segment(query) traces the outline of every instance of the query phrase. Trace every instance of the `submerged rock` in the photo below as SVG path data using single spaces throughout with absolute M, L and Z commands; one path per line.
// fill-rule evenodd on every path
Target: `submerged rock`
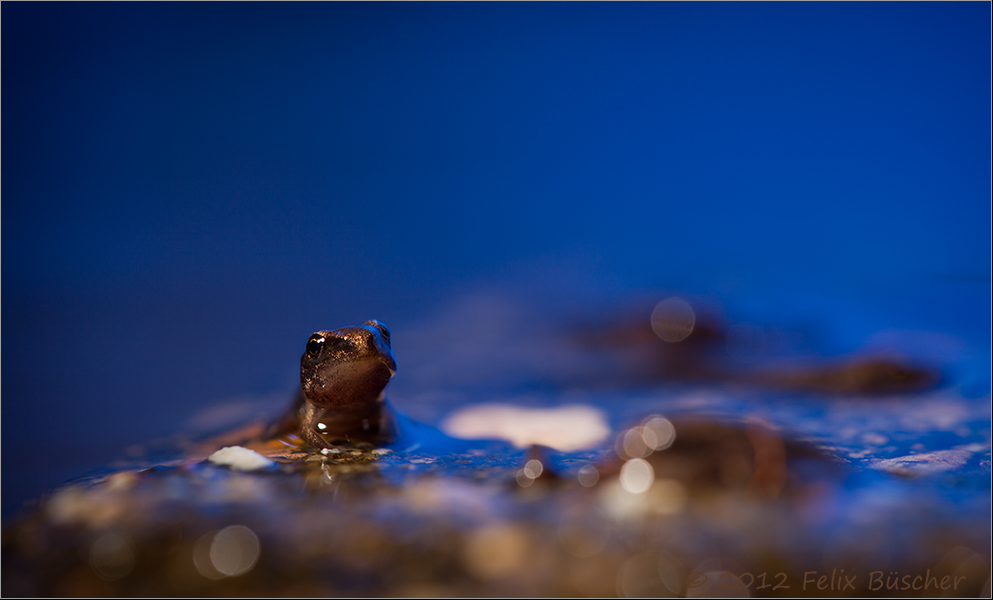
M 927 497 L 934 492 L 876 471 L 856 473 L 824 451 L 759 424 L 654 416 L 619 434 L 615 446 L 584 452 L 476 448 L 456 454 L 434 454 L 341 445 L 305 453 L 276 470 L 244 472 L 198 460 L 118 474 L 63 487 L 3 531 L 3 592 L 10 595 L 212 595 L 370 595 L 374 596 L 439 595 L 691 595 L 717 592 L 723 577 L 757 595 L 803 595 L 805 573 L 842 569 L 857 576 L 854 590 L 831 590 L 832 595 L 868 594 L 871 572 L 879 570 L 961 577 L 955 594 L 979 594 L 988 578 L 988 529 L 980 531 Z M 780 573 L 791 587 L 781 590 L 759 589 L 761 573 L 773 585 Z
M 625 486 L 651 486 L 653 481 L 668 481 L 678 485 L 694 496 L 735 493 L 747 493 L 757 498 L 798 497 L 807 489 L 818 486 L 838 486 L 850 473 L 842 459 L 831 455 L 812 445 L 789 439 L 767 424 L 756 421 L 736 422 L 688 417 L 670 420 L 654 414 L 640 424 L 618 435 L 616 445 L 618 460 L 601 468 L 603 476 L 617 475 Z

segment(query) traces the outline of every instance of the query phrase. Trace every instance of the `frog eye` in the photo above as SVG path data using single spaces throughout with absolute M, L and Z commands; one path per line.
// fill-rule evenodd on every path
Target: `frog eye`
M 316 358 L 321 352 L 324 346 L 325 341 L 325 337 L 315 333 L 308 341 L 306 347 L 306 356 L 312 359 Z

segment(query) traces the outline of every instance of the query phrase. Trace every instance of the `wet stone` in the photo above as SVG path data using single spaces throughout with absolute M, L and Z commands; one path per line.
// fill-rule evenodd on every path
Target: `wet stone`
M 472 453 L 445 456 L 344 448 L 338 453 L 315 451 L 272 472 L 244 472 L 196 461 L 158 469 L 125 472 L 63 488 L 3 531 L 4 588 L 28 595 L 286 595 L 378 595 L 440 593 L 463 595 L 692 595 L 719 585 L 722 574 L 784 573 L 799 590 L 805 573 L 840 564 L 867 585 L 876 560 L 914 575 L 943 563 L 942 573 L 967 573 L 957 592 L 978 594 L 984 583 L 977 574 L 988 563 L 988 535 L 946 511 L 922 515 L 930 506 L 899 501 L 907 483 L 880 471 L 861 472 L 819 448 L 792 439 L 762 424 L 650 416 L 620 434 L 609 454 L 557 455 L 538 450 L 500 455 Z M 885 531 L 901 536 L 874 534 L 874 548 L 859 544 L 858 524 L 878 510 L 879 500 L 862 497 L 881 484 L 895 490 Z M 865 594 L 865 585 L 842 595 Z M 908 535 L 918 550 L 909 553 Z M 825 498 L 846 499 L 824 505 Z

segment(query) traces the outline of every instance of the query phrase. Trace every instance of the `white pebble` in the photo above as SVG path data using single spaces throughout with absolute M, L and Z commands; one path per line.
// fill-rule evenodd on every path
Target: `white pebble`
M 506 440 L 519 447 L 527 447 L 534 444 L 542 444 L 565 452 L 587 449 L 602 443 L 610 433 L 604 414 L 593 406 L 571 405 L 547 409 L 523 407 L 503 404 L 479 404 L 466 407 L 451 415 L 442 425 L 442 429 L 450 436 L 465 439 L 480 439 L 493 438 Z
M 254 451 L 240 446 L 224 447 L 212 454 L 208 459 L 211 462 L 218 465 L 224 465 L 236 470 L 249 471 L 264 469 L 276 465 L 273 461 Z

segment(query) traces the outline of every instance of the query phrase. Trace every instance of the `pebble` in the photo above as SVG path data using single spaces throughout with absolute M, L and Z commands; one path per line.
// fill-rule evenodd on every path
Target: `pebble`
M 260 470 L 273 467 L 276 463 L 254 451 L 240 446 L 229 446 L 221 449 L 213 453 L 208 459 L 211 463 L 223 466 L 227 466 L 235 470 L 248 471 Z

